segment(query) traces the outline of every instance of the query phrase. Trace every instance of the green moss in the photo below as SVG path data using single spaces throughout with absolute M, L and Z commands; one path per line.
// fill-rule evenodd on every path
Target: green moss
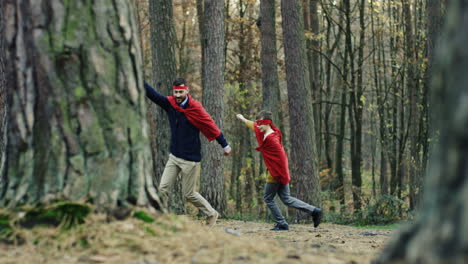
M 33 208 L 27 211 L 24 219 L 20 221 L 20 224 L 25 227 L 33 227 L 37 225 L 54 226 L 59 226 L 64 229 L 69 229 L 79 224 L 84 223 L 84 220 L 91 211 L 90 207 L 87 205 L 77 203 L 67 202 L 62 202 L 48 207 Z
M 155 231 L 152 229 L 148 227 L 145 227 L 145 232 L 153 236 L 156 236 L 157 235 Z
M 74 91 L 74 95 L 77 100 L 79 100 L 85 97 L 86 95 L 86 91 L 82 86 L 79 86 L 75 87 Z
M 79 243 L 81 247 L 86 248 L 90 248 L 90 244 L 86 237 L 82 237 L 79 239 Z
M 154 218 L 153 218 L 146 213 L 142 211 L 136 211 L 133 216 L 138 219 L 143 221 L 147 223 L 153 223 L 155 221 Z
M 6 234 L 10 233 L 11 229 L 10 222 L 10 218 L 8 215 L 4 214 L 0 214 L 0 236 L 6 235 Z

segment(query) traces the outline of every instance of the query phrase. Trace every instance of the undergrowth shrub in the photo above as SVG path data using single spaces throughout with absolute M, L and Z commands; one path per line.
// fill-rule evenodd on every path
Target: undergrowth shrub
M 388 195 L 384 195 L 373 201 L 367 201 L 367 205 L 363 207 L 361 211 L 352 214 L 348 213 L 341 213 L 327 212 L 325 215 L 326 221 L 338 224 L 351 225 L 385 225 L 395 223 L 404 220 L 412 219 L 412 215 L 409 211 L 409 208 L 406 202 L 394 196 Z

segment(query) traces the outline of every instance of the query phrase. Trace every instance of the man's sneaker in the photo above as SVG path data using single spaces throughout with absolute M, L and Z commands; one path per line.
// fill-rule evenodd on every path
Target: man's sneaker
M 289 228 L 288 224 L 278 224 L 273 228 L 270 230 L 275 231 L 288 231 L 289 229 Z
M 219 213 L 218 212 L 214 212 L 216 213 L 212 215 L 207 217 L 206 221 L 206 225 L 210 227 L 214 226 L 215 225 L 217 220 L 219 216 Z
M 311 214 L 313 218 L 314 228 L 318 227 L 321 222 L 321 221 L 323 214 L 321 209 L 319 208 L 315 208 Z

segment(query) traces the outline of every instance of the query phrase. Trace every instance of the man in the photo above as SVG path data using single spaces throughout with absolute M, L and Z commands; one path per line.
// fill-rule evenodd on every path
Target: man
M 288 160 L 282 142 L 282 133 L 272 124 L 272 113 L 267 111 L 261 111 L 257 117 L 258 120 L 255 122 L 248 120 L 241 114 L 237 114 L 236 117 L 247 125 L 250 129 L 254 130 L 257 141 L 260 146 L 255 149 L 261 152 L 267 168 L 267 178 L 264 193 L 264 199 L 274 218 L 276 225 L 272 230 L 276 231 L 289 230 L 289 226 L 273 198 L 278 194 L 282 202 L 286 205 L 306 212 L 313 217 L 314 227 L 318 227 L 321 221 L 322 214 L 322 210 L 291 196 L 289 188 L 290 176 L 288 166 Z
M 171 133 L 170 150 L 170 154 L 163 173 L 159 187 L 159 190 L 163 198 L 167 199 L 169 191 L 179 174 L 182 176 L 182 191 L 185 198 L 200 210 L 207 216 L 207 225 L 212 226 L 215 224 L 219 214 L 195 189 L 197 180 L 200 172 L 201 150 L 200 138 L 199 137 L 200 131 L 210 141 L 215 140 L 223 147 L 224 155 L 230 155 L 231 149 L 223 135 L 210 116 L 199 102 L 192 98 L 189 94 L 189 89 L 186 82 L 183 78 L 177 78 L 173 83 L 173 95 L 167 97 L 155 91 L 149 84 L 145 82 L 146 96 L 166 111 L 169 121 Z

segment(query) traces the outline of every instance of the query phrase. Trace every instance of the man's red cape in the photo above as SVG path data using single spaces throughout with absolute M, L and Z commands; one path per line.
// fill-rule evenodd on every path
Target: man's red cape
M 288 184 L 290 181 L 290 176 L 288 166 L 288 159 L 286 153 L 282 144 L 282 134 L 272 123 L 271 126 L 274 132 L 269 135 L 263 140 L 265 133 L 261 132 L 260 131 L 257 124 L 254 124 L 254 128 L 257 141 L 260 146 L 255 149 L 261 152 L 266 166 L 273 177 L 277 181 L 284 185 Z
M 174 96 L 168 96 L 167 98 L 174 109 L 179 112 L 184 113 L 187 118 L 191 124 L 201 131 L 204 136 L 210 141 L 216 139 L 221 133 L 221 132 L 211 117 L 206 111 L 203 107 L 202 104 L 194 99 L 189 95 L 187 95 L 189 98 L 188 104 L 189 103 L 188 107 L 184 109 L 177 104 Z

